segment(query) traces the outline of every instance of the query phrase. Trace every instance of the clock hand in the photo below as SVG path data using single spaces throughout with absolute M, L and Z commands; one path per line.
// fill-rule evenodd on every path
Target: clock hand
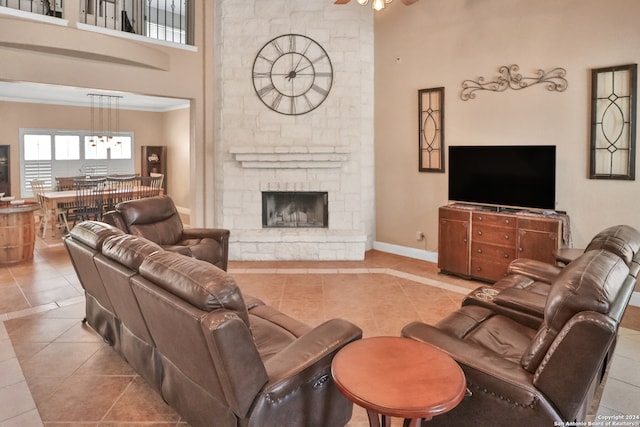
M 312 43 L 309 41 L 306 47 L 302 53 L 300 55 L 300 59 L 299 57 L 298 61 L 293 69 L 294 71 L 298 71 L 297 69 L 300 64 L 301 60 L 306 57 L 306 54 Z

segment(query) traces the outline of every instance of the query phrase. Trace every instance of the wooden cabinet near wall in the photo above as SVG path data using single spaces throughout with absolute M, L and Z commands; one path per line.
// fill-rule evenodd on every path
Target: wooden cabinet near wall
M 470 278 L 493 282 L 504 276 L 510 262 L 517 258 L 529 258 L 555 264 L 555 253 L 561 243 L 562 222 L 560 218 L 526 212 L 492 212 L 480 208 L 458 207 L 452 205 L 440 208 L 439 217 L 438 266 L 441 271 Z
M 5 196 L 9 196 L 11 192 L 10 169 L 10 145 L 0 145 L 0 193 L 4 193 Z

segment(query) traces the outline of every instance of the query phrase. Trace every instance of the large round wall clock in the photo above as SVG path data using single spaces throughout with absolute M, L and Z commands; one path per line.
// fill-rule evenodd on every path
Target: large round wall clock
M 318 107 L 327 97 L 332 86 L 333 76 L 333 68 L 329 57 L 323 47 L 309 37 L 296 34 L 285 34 L 272 39 L 261 48 L 254 61 L 253 68 L 253 82 L 256 93 L 263 103 L 272 110 L 285 115 L 300 115 L 311 111 Z

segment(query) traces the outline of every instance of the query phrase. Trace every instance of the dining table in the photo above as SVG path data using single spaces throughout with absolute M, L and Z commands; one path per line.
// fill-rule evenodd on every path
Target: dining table
M 43 193 L 45 202 L 48 208 L 52 209 L 56 207 L 60 204 L 73 203 L 76 199 L 76 190 L 50 190 Z M 158 190 L 148 186 L 137 186 L 133 188 L 133 198 L 138 198 L 142 194 L 148 194 L 155 190 L 160 195 L 164 194 L 162 189 Z M 114 198 L 120 194 L 129 190 L 124 190 L 107 186 L 102 191 L 103 198 Z

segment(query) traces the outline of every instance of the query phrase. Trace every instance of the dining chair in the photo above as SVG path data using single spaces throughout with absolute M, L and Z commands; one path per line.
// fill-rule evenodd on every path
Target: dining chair
M 161 193 L 164 176 L 163 174 L 154 174 L 150 176 L 141 176 L 137 177 L 138 181 L 138 198 L 142 198 L 153 197 L 161 195 Z
M 74 227 L 78 221 L 91 220 L 101 220 L 103 209 L 103 199 L 106 180 L 106 176 L 102 178 L 87 178 L 74 180 L 74 186 L 76 193 L 75 205 L 72 211 Z
M 136 175 L 132 174 L 127 174 L 125 175 L 108 175 L 106 181 L 106 186 L 109 191 L 105 194 L 103 210 L 105 211 L 113 210 L 118 203 L 134 199 L 134 190 L 137 184 Z
M 51 218 L 55 218 L 56 222 L 52 222 L 52 231 L 54 231 L 57 223 L 67 233 L 69 230 L 68 221 L 65 209 L 60 209 L 56 204 L 56 207 L 49 207 L 44 196 L 45 188 L 45 181 L 41 179 L 32 179 L 30 183 L 32 191 L 40 206 L 41 211 L 40 224 L 39 226 L 42 230 L 42 239 L 46 238 L 46 232 Z

